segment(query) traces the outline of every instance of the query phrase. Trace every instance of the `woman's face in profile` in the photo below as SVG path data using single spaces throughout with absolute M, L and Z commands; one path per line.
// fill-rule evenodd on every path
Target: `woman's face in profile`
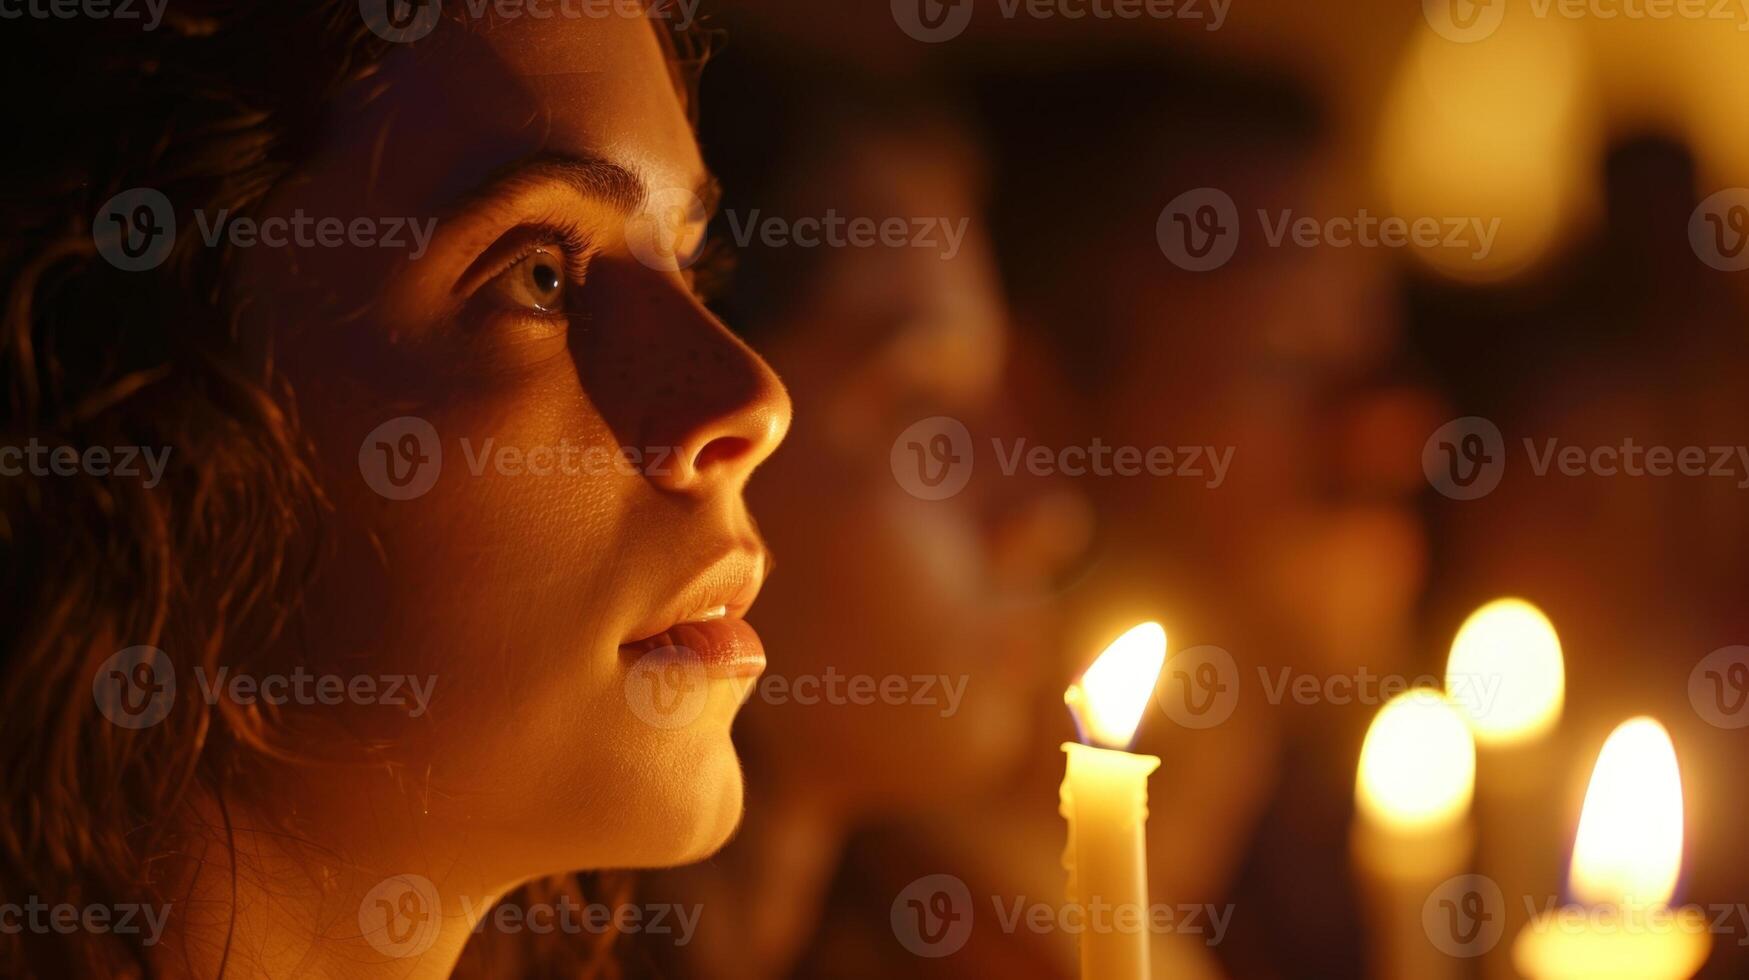
M 703 856 L 727 838 L 741 810 L 741 774 L 728 736 L 731 720 L 764 660 L 758 639 L 740 619 L 766 575 L 765 552 L 741 498 L 744 481 L 784 436 L 791 410 L 770 369 L 703 309 L 684 266 L 704 231 L 710 188 L 657 27 L 644 18 L 607 17 L 442 25 L 426 41 L 394 49 L 376 75 L 346 94 L 316 156 L 273 191 L 262 217 L 407 220 L 406 245 L 244 250 L 238 300 L 244 332 L 267 343 L 292 388 L 333 506 L 333 555 L 320 567 L 288 652 L 341 677 L 405 675 L 429 690 L 428 705 L 359 703 L 309 708 L 320 735 L 378 747 L 389 764 L 325 770 L 297 790 L 300 808 L 346 829 L 346 839 L 417 867 L 450 855 L 461 874 L 508 868 L 521 877 L 566 868 L 671 864 Z M 412 238 L 432 218 L 435 228 L 422 252 Z

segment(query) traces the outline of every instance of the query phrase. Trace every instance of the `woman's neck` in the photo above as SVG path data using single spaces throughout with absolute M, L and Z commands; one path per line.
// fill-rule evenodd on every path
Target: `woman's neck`
M 165 938 L 151 954 L 154 969 L 166 977 L 261 976 L 316 976 L 353 980 L 392 977 L 408 980 L 440 980 L 451 975 L 477 921 L 514 883 L 493 883 L 453 852 L 423 850 L 410 838 L 432 839 L 416 830 L 396 829 L 393 819 L 354 821 L 334 840 L 314 840 L 298 828 L 263 819 L 255 809 L 205 794 L 192 803 Z
M 706 863 L 669 872 L 658 883 L 674 901 L 701 904 L 711 912 L 700 918 L 699 936 L 685 952 L 687 975 L 723 980 L 787 975 L 816 928 L 826 893 L 839 862 L 851 822 L 845 811 L 801 787 L 765 787 L 738 835 L 717 857 Z

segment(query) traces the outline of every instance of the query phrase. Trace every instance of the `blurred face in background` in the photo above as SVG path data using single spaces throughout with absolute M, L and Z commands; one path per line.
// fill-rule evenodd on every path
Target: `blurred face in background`
M 1225 266 L 1206 272 L 1181 271 L 1160 251 L 1149 221 L 1135 221 L 1100 240 L 1079 242 L 1077 272 L 1064 277 L 1110 312 L 1099 376 L 1088 384 L 1089 430 L 1113 446 L 1203 446 L 1202 475 L 1085 480 L 1110 520 L 1104 535 L 1119 564 L 1171 568 L 1171 594 L 1153 597 L 1184 610 L 1174 617 L 1194 628 L 1188 642 L 1245 645 L 1255 660 L 1332 669 L 1397 653 L 1423 576 L 1423 536 L 1413 507 L 1421 482 L 1418 451 L 1434 409 L 1428 396 L 1386 375 L 1397 353 L 1398 329 L 1389 291 L 1389 258 L 1370 248 L 1269 246 L 1256 217 L 1353 215 L 1358 206 L 1323 193 L 1301 159 L 1238 150 L 1210 168 L 1219 179 L 1183 182 L 1183 188 L 1212 182 L 1233 197 L 1240 215 L 1239 250 Z M 1222 474 L 1209 456 L 1229 458 Z
M 798 409 L 790 447 L 749 489 L 778 563 L 753 619 L 783 666 L 761 689 L 786 681 L 791 695 L 757 696 L 745 714 L 758 770 L 860 804 L 921 802 L 977 786 L 1005 770 L 1025 729 L 1029 699 L 1044 665 L 1046 612 L 1040 593 L 1054 541 L 1050 503 L 977 469 L 964 490 L 943 500 L 919 499 L 895 476 L 894 442 L 913 422 L 949 415 L 980 435 L 1005 418 L 1001 389 L 1009 324 L 984 233 L 975 160 L 952 131 L 860 131 L 848 135 L 796 179 L 790 215 L 942 217 L 966 229 L 959 245 L 824 249 L 781 318 L 762 324 L 756 342 L 788 385 Z M 833 675 L 875 682 L 874 703 L 830 703 L 825 680 Z M 821 684 L 819 704 L 802 704 L 803 684 Z

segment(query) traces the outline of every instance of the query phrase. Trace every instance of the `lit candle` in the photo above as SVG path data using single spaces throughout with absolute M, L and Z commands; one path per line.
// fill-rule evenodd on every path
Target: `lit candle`
M 1068 873 L 1067 902 L 1081 912 L 1080 959 L 1081 975 L 1088 980 L 1149 980 L 1150 942 L 1145 837 L 1147 778 L 1161 763 L 1158 757 L 1127 752 L 1165 660 L 1166 636 L 1162 626 L 1151 622 L 1134 627 L 1115 640 L 1064 695 L 1087 744 L 1065 742 L 1066 774 L 1060 789 L 1060 811 L 1068 823 L 1068 841 L 1062 862 Z
M 1458 629 L 1448 658 L 1446 688 L 1467 716 L 1478 743 L 1485 749 L 1518 747 L 1537 742 L 1550 733 L 1561 717 L 1565 690 L 1564 662 L 1560 643 L 1552 623 L 1538 608 L 1523 599 L 1509 598 L 1492 601 L 1475 611 Z
M 1351 843 L 1372 926 L 1373 974 L 1385 977 L 1433 978 L 1462 975 L 1462 962 L 1430 943 L 1423 925 L 1423 909 L 1431 891 L 1466 867 L 1473 838 L 1469 818 L 1475 775 L 1475 743 L 1464 719 L 1442 693 L 1431 688 L 1418 688 L 1399 695 L 1382 707 L 1370 726 L 1362 746 L 1356 780 L 1356 818 Z
M 1555 787 L 1547 774 L 1557 768 L 1561 753 L 1552 736 L 1563 712 L 1565 691 L 1564 657 L 1553 623 L 1535 606 L 1520 598 L 1503 598 L 1488 603 L 1471 614 L 1457 630 L 1447 661 L 1445 689 L 1468 720 L 1480 751 L 1476 807 L 1479 836 L 1478 870 L 1493 881 L 1507 897 L 1498 935 L 1514 935 L 1529 916 L 1520 897 L 1546 890 L 1559 876 L 1560 830 L 1554 822 L 1534 819 L 1535 815 L 1553 812 Z M 1500 943 L 1485 951 L 1482 973 L 1491 980 L 1515 978 L 1508 944 Z
M 1535 980 L 1686 980 L 1697 972 L 1711 951 L 1706 916 L 1698 908 L 1669 908 L 1680 872 L 1684 811 L 1678 762 L 1668 732 L 1654 719 L 1639 716 L 1622 723 L 1606 740 L 1592 773 L 1575 840 L 1568 884 L 1573 904 L 1541 914 L 1519 933 L 1512 954 L 1520 973 Z

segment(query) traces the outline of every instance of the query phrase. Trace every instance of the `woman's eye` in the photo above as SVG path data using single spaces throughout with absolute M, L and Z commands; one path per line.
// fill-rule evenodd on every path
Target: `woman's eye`
M 542 248 L 528 254 L 498 276 L 493 282 L 492 287 L 507 305 L 547 313 L 559 313 L 565 309 L 567 278 L 565 257 L 556 251 Z

